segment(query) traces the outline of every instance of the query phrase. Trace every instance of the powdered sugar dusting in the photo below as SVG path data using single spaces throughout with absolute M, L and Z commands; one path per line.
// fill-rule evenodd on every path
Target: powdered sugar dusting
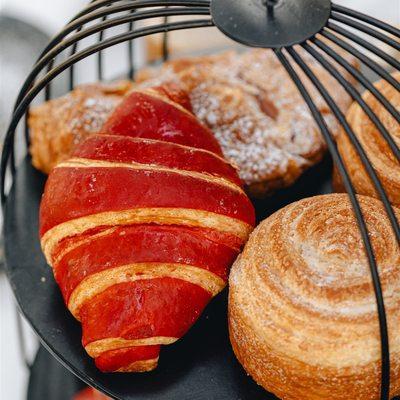
M 76 133 L 82 130 L 91 133 L 99 131 L 102 126 L 112 110 L 114 109 L 116 104 L 115 99 L 111 99 L 107 97 L 88 97 L 83 103 L 80 108 L 81 114 L 77 116 L 69 121 L 69 128 L 71 132 Z M 65 106 L 70 107 L 70 104 Z
M 221 146 L 226 158 L 239 167 L 240 177 L 249 185 L 256 183 L 280 182 L 281 187 L 293 182 L 305 169 L 319 161 L 326 148 L 325 144 L 307 106 L 273 53 L 267 50 L 252 50 L 241 54 L 233 52 L 197 59 L 177 61 L 166 64 L 161 71 L 153 72 L 152 79 L 141 84 L 150 86 L 165 81 L 174 80 L 184 84 L 188 91 L 195 115 L 213 131 Z M 317 75 L 328 88 L 333 88 L 332 94 L 340 106 L 347 107 L 350 103 L 350 99 L 330 76 L 312 59 L 308 59 Z M 333 133 L 337 131 L 338 125 L 323 100 L 309 84 L 304 76 L 300 74 Z
M 121 81 L 110 84 L 102 83 L 80 86 L 62 97 L 51 100 L 37 107 L 33 107 L 30 113 L 29 124 L 31 132 L 31 150 L 33 164 L 42 171 L 48 172 L 59 162 L 68 158 L 76 145 L 85 140 L 87 136 L 100 130 L 107 118 L 131 87 L 132 83 L 125 81 Z

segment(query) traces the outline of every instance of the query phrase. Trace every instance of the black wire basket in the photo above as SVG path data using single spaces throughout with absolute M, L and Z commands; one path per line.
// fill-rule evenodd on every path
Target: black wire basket
M 337 49 L 343 50 L 358 59 L 364 68 L 400 91 L 400 84 L 375 57 L 390 67 L 400 71 L 400 62 L 367 39 L 371 37 L 400 52 L 400 30 L 374 18 L 332 3 L 328 0 L 252 0 L 183 0 L 167 1 L 145 0 L 94 0 L 65 26 L 63 30 L 52 39 L 37 60 L 19 93 L 9 127 L 5 137 L 1 163 L 1 197 L 5 218 L 5 243 L 8 275 L 22 311 L 49 350 L 68 368 L 83 380 L 116 398 L 131 399 L 192 398 L 188 381 L 192 376 L 182 376 L 188 391 L 169 388 L 163 398 L 153 391 L 150 395 L 151 378 L 146 378 L 144 383 L 136 377 L 112 377 L 98 373 L 89 364 L 80 348 L 79 329 L 66 312 L 59 314 L 64 305 L 54 286 L 44 289 L 39 284 L 51 276 L 49 272 L 38 273 L 37 265 L 44 265 L 37 238 L 37 211 L 45 177 L 34 170 L 27 159 L 16 169 L 16 138 L 18 125 L 25 116 L 25 143 L 29 147 L 29 129 L 26 121 L 32 101 L 42 92 L 46 101 L 52 98 L 52 83 L 65 71 L 68 78 L 68 86 L 71 91 L 76 85 L 75 64 L 90 56 L 96 57 L 96 79 L 103 80 L 105 49 L 122 43 L 126 44 L 126 71 L 128 79 L 135 79 L 134 47 L 137 39 L 149 35 L 163 33 L 163 60 L 168 60 L 168 32 L 172 31 L 216 26 L 229 37 L 248 46 L 272 48 L 306 102 L 326 142 L 332 159 L 340 174 L 356 216 L 369 263 L 378 308 L 381 345 L 381 400 L 388 400 L 390 391 L 390 351 L 385 307 L 377 265 L 367 228 L 351 179 L 323 116 L 297 73 L 296 68 L 302 70 L 328 105 L 356 150 L 384 206 L 392 226 L 396 239 L 400 244 L 400 227 L 384 188 L 366 153 L 342 112 L 322 83 L 310 68 L 304 55 L 293 45 L 299 45 L 325 68 L 360 106 L 380 132 L 396 159 L 400 164 L 400 149 L 382 122 L 362 97 L 359 90 L 338 70 L 338 64 L 365 89 L 370 92 L 400 124 L 400 113 L 362 72 L 349 63 Z M 265 398 L 265 393 L 243 376 L 241 386 L 225 393 L 220 399 L 239 397 L 252 399 Z M 212 323 L 215 309 L 225 309 L 224 299 L 216 303 L 204 319 L 205 324 Z M 225 373 L 220 379 L 237 379 L 238 371 Z M 162 18 L 162 23 L 138 26 L 139 21 L 151 21 Z M 84 38 L 95 37 L 95 44 L 84 45 Z M 219 362 L 225 363 L 233 357 L 224 353 Z M 115 34 L 113 28 L 123 26 L 126 32 Z M 75 352 L 72 356 L 59 351 L 64 347 Z M 75 331 L 70 336 L 58 334 L 65 330 Z M 170 17 L 182 17 L 179 21 L 171 22 Z M 201 335 L 195 326 L 193 336 Z M 187 350 L 184 343 L 181 347 L 182 354 Z M 49 305 L 49 295 L 56 299 Z M 136 383 L 141 389 L 131 390 Z M 265 8 L 260 14 L 260 6 Z

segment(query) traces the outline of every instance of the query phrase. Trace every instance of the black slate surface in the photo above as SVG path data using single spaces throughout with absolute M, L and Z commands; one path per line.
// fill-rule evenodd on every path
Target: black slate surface
M 156 371 L 144 374 L 104 374 L 98 371 L 81 346 L 81 327 L 73 318 L 64 305 L 59 291 L 53 278 L 51 269 L 47 265 L 41 252 L 38 235 L 38 208 L 46 177 L 31 166 L 29 158 L 26 158 L 18 169 L 13 186 L 7 201 L 4 226 L 5 236 L 6 271 L 21 310 L 44 345 L 58 361 L 83 381 L 117 399 L 132 400 L 271 400 L 276 398 L 256 385 L 246 374 L 235 358 L 228 339 L 226 312 L 227 291 L 222 292 L 207 308 L 200 319 L 184 338 L 173 344 L 162 349 L 159 366 Z M 330 191 L 330 174 L 331 166 L 328 159 L 323 163 L 309 171 L 291 188 L 280 191 L 270 198 L 255 203 L 259 219 L 264 218 L 283 206 L 301 198 Z M 46 373 L 32 377 L 30 390 L 36 390 L 34 385 L 48 385 L 47 390 L 53 390 L 53 380 L 44 379 Z M 52 373 L 61 375 L 54 380 L 61 383 L 67 376 L 62 369 L 49 367 Z M 63 384 L 59 388 L 63 392 Z M 55 397 L 41 397 L 51 399 Z M 41 352 L 38 357 L 43 357 Z

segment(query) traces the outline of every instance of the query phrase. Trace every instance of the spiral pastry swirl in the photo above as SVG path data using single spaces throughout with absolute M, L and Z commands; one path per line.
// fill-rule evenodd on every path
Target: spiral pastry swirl
M 282 209 L 260 224 L 253 233 L 242 254 L 235 263 L 230 276 L 229 313 L 230 336 L 235 354 L 248 373 L 262 386 L 282 399 L 299 400 L 331 399 L 350 400 L 379 400 L 381 347 L 377 309 L 369 267 L 357 222 L 346 194 L 334 194 L 305 199 Z M 400 250 L 381 202 L 373 198 L 358 196 L 367 225 L 378 265 L 388 320 L 391 357 L 391 396 L 400 395 Z M 396 215 L 400 220 L 400 210 L 395 209 Z
M 400 164 L 382 135 L 378 129 L 362 109 L 358 103 L 354 103 L 349 110 L 347 117 L 349 123 L 371 162 L 392 204 L 400 207 Z M 379 198 L 374 186 L 367 173 L 363 165 L 357 152 L 352 145 L 344 131 L 342 130 L 337 139 L 338 149 L 343 158 L 346 167 L 351 177 L 352 181 L 357 193 Z M 368 90 L 363 96 L 364 101 L 370 106 L 392 137 L 397 146 L 400 146 L 400 125 L 395 119 Z M 396 110 L 400 112 L 400 93 L 386 81 L 382 80 L 374 85 L 388 100 L 393 105 Z M 338 191 L 344 191 L 336 170 L 334 174 L 335 189 Z M 400 82 L 400 71 L 393 74 L 393 77 Z

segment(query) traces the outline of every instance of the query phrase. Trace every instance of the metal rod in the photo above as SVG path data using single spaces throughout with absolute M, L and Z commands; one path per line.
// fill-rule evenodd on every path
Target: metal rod
M 137 31 L 121 34 L 97 44 L 90 46 L 64 61 L 48 73 L 31 88 L 25 95 L 14 112 L 4 140 L 4 148 L 1 159 L 1 200 L 4 207 L 6 199 L 4 188 L 5 177 L 10 151 L 15 132 L 16 127 L 27 107 L 36 96 L 46 85 L 49 82 L 61 73 L 71 65 L 101 50 L 120 43 L 150 34 L 163 33 L 165 29 L 174 30 L 188 29 L 215 26 L 210 18 L 205 20 L 196 20 L 171 23 L 166 26 L 163 24 L 137 30 Z
M 162 56 L 163 62 L 165 62 L 169 60 L 169 48 L 168 31 L 166 31 L 163 33 L 162 44 Z M 164 19 L 164 24 L 168 24 L 169 20 L 168 16 L 165 16 Z
M 209 15 L 208 11 L 203 8 L 165 8 L 136 12 L 132 15 L 124 16 L 111 19 L 92 26 L 82 31 L 82 27 L 73 35 L 62 41 L 55 46 L 39 60 L 35 65 L 25 81 L 19 94 L 16 103 L 17 106 L 33 81 L 39 74 L 43 67 L 64 50 L 70 46 L 74 46 L 72 48 L 71 55 L 75 54 L 79 41 L 93 34 L 97 33 L 103 29 L 106 29 L 132 21 L 136 21 L 144 19 L 155 18 L 163 16 L 166 14 L 171 15 Z
M 16 167 L 15 150 L 15 140 L 13 137 L 12 148 L 10 152 L 10 171 L 13 179 L 16 173 Z
M 395 59 L 387 54 L 383 51 L 377 47 L 371 44 L 367 41 L 361 38 L 349 31 L 341 27 L 334 23 L 328 21 L 327 27 L 340 34 L 348 38 L 378 56 L 390 65 L 396 69 L 400 70 L 400 63 Z
M 146 0 L 136 0 L 134 6 L 135 7 L 162 6 L 166 6 L 167 1 L 169 6 L 199 6 L 210 7 L 210 0 L 166 0 L 162 1 Z M 73 21 L 98 9 L 114 3 L 122 1 L 123 0 L 100 0 L 96 1 L 92 1 L 89 5 L 76 15 L 71 21 Z M 139 3 L 145 5 L 138 5 Z M 147 2 L 147 5 L 143 4 Z
M 69 91 L 70 91 L 74 90 L 75 86 L 75 80 L 74 65 L 71 65 L 69 69 Z
M 69 89 L 71 92 L 74 88 L 74 67 L 73 64 L 70 68 L 69 75 Z M 45 89 L 45 100 L 48 101 L 51 97 L 51 82 L 49 82 Z M 49 62 L 49 64 L 47 70 L 48 73 L 52 68 L 55 61 L 55 59 L 54 59 Z M 49 45 L 47 45 L 44 51 L 43 50 L 37 61 L 45 54 L 46 50 Z M 76 52 L 77 48 L 77 43 L 72 50 L 71 53 L 73 54 Z M 96 2 L 98 0 L 91 0 L 90 2 L 91 4 Z M 83 25 L 77 29 L 78 33 L 83 27 Z M 26 142 L 28 146 L 29 137 L 26 137 Z M 55 43 L 54 39 L 53 40 Z
M 167 2 L 166 1 L 152 0 L 137 0 L 134 2 L 128 4 L 125 2 L 121 5 L 111 6 L 111 4 L 122 0 L 105 0 L 101 1 L 93 1 L 92 4 L 75 16 L 65 28 L 55 37 L 52 40 L 43 52 L 46 53 L 49 49 L 55 45 L 67 35 L 81 25 L 100 18 L 106 15 L 108 16 L 113 13 L 117 13 L 130 10 L 136 10 L 140 8 L 159 7 L 165 7 Z M 193 7 L 203 7 L 209 10 L 210 4 L 210 0 L 198 0 L 194 1 L 184 0 L 168 0 L 168 6 Z M 110 7 L 105 8 L 107 5 Z M 100 11 L 94 12 L 99 9 Z
M 75 86 L 75 64 L 72 64 L 69 68 L 69 89 L 70 91 L 74 90 Z M 73 56 L 77 51 L 78 49 L 79 41 L 77 41 L 73 43 L 69 56 Z M 75 35 L 79 34 L 81 32 L 84 27 L 84 25 L 80 25 L 76 31 Z M 40 69 L 39 65 L 41 64 L 40 59 L 39 59 L 36 65 L 38 69 Z M 51 72 L 49 68 L 47 72 Z M 52 64 L 51 69 L 54 68 Z
M 103 52 L 101 51 L 100 50 L 97 54 L 97 72 L 98 80 L 101 81 L 103 80 Z M 98 42 L 102 42 L 103 40 L 105 30 L 103 28 L 99 33 Z M 103 16 L 101 20 L 103 22 L 107 21 L 107 16 Z
M 336 117 L 343 127 L 350 141 L 355 148 L 365 169 L 374 185 L 376 190 L 380 196 L 388 215 L 399 243 L 400 243 L 400 227 L 384 188 L 364 149 L 348 123 L 343 113 L 323 85 L 312 71 L 302 59 L 300 55 L 292 48 L 288 48 L 287 50 L 294 60 L 302 69 L 320 93 Z M 328 62 L 323 62 L 323 58 L 322 56 L 317 59 L 339 82 L 345 86 L 350 85 L 350 83 L 345 80 Z M 371 117 L 373 113 L 372 110 L 368 107 L 371 112 Z M 355 94 L 356 91 L 350 93 Z
M 128 44 L 128 79 L 133 80 L 135 76 L 135 67 L 134 58 L 135 48 L 134 41 L 129 39 Z M 135 26 L 133 21 L 130 21 L 128 27 L 128 32 L 130 32 L 134 31 L 134 26 Z M 136 11 L 132 10 L 131 9 L 130 14 L 132 14 Z
M 30 143 L 29 126 L 28 121 L 29 111 L 29 107 L 28 107 L 25 113 L 24 124 L 24 131 L 26 146 L 27 144 L 27 149 L 29 149 Z
M 51 99 L 52 88 L 52 84 L 50 81 L 49 83 L 45 88 L 45 101 L 47 101 Z
M 320 32 L 320 34 L 330 40 L 337 45 L 347 51 L 358 59 L 373 71 L 378 74 L 381 78 L 385 80 L 395 88 L 400 91 L 400 83 L 395 80 L 386 70 L 374 61 L 369 58 L 364 54 L 359 51 L 353 46 L 352 46 L 332 33 L 325 30 L 325 29 Z
M 358 141 L 339 108 L 320 81 L 293 48 L 289 48 L 287 51 L 311 81 L 323 97 L 336 117 L 342 125 L 349 138 L 356 149 L 372 181 L 382 197 L 385 208 L 388 215 L 394 214 L 393 210 L 382 186 L 362 147 Z M 382 373 L 381 399 L 385 400 L 389 398 L 390 388 L 390 357 L 388 331 L 386 314 L 381 284 L 375 257 L 370 240 L 364 242 L 367 255 L 369 262 L 378 309 L 381 340 L 381 351 L 382 361 L 381 365 Z M 362 235 L 368 238 L 368 230 L 364 220 L 363 226 L 365 230 Z
M 369 24 L 377 27 L 395 36 L 400 38 L 400 30 L 388 24 L 370 16 L 354 10 L 336 4 L 332 4 L 332 10 L 340 13 L 345 14 L 363 21 Z
M 95 1 L 85 9 L 75 16 L 67 26 L 52 39 L 42 52 L 38 60 L 38 62 L 54 47 L 58 47 L 60 43 L 67 35 L 75 30 L 79 30 L 86 24 L 101 17 L 115 13 L 143 8 L 161 6 L 165 6 L 165 1 L 151 0 L 138 0 L 132 3 L 109 7 L 108 9 L 104 9 L 97 12 L 89 13 L 106 5 L 119 1 L 121 0 L 103 0 L 101 1 Z M 194 1 L 182 0 L 172 0 L 167 2 L 169 6 L 179 6 L 188 7 L 190 6 L 203 7 L 208 10 L 207 14 L 209 14 L 209 0 L 198 0 Z M 23 96 L 22 93 L 26 91 L 29 87 L 28 81 L 36 74 L 32 71 L 21 88 L 20 93 L 17 98 L 14 108 L 14 110 Z M 36 64 L 33 69 L 35 71 Z
M 263 0 L 263 3 L 266 8 L 267 14 L 269 19 L 273 19 L 274 17 L 274 10 L 276 5 L 278 4 L 279 0 Z
M 331 57 L 356 79 L 360 83 L 373 94 L 376 99 L 381 103 L 396 120 L 400 123 L 400 114 L 397 110 L 386 97 L 382 95 L 379 90 L 375 87 L 373 83 L 365 77 L 365 75 L 360 72 L 354 67 L 343 57 L 330 47 L 328 46 L 322 41 L 315 37 L 310 39 L 314 44 Z
M 321 54 L 308 44 L 306 43 L 301 46 L 308 52 L 331 74 L 342 86 L 353 99 L 358 102 L 361 107 L 371 120 L 386 138 L 386 134 L 391 139 L 390 143 L 393 143 L 394 147 L 392 150 L 396 158 L 400 161 L 400 150 L 395 143 L 386 129 L 376 115 L 362 97 L 352 85 L 350 82 L 343 78 L 339 71 Z M 397 239 L 400 244 L 400 226 L 394 213 L 388 215 Z M 387 204 L 390 204 L 389 199 Z
M 72 64 L 69 69 L 69 82 L 68 86 L 70 91 L 74 90 L 75 84 L 75 75 L 74 70 L 75 72 L 74 64 Z M 71 49 L 70 55 L 74 55 L 76 53 L 78 46 L 78 42 L 74 43 Z M 83 24 L 76 29 L 76 33 L 78 33 L 84 28 L 84 24 Z M 45 53 L 42 53 L 37 62 L 38 63 L 40 59 L 44 56 Z M 91 0 L 90 3 L 91 4 L 95 3 L 98 0 Z M 51 66 L 51 68 L 47 71 L 48 73 L 53 66 Z M 70 23 L 72 22 L 71 20 Z
M 307 43 L 305 43 L 301 46 L 308 52 L 331 74 L 341 85 L 352 98 L 353 100 L 357 101 L 363 110 L 378 129 L 388 144 L 397 160 L 400 162 L 400 150 L 399 148 L 386 128 L 371 108 L 364 100 L 360 94 L 348 80 L 344 78 L 336 68 L 320 53 Z M 400 239 L 400 231 L 399 233 L 399 241 Z
M 73 64 L 70 68 L 69 73 L 69 89 L 71 92 L 74 88 L 74 66 Z M 51 96 L 51 90 L 52 82 L 49 82 L 45 89 L 45 101 L 46 101 L 50 100 Z M 50 61 L 47 68 L 47 72 L 49 72 L 53 67 L 55 60 L 55 58 L 51 60 Z M 71 50 L 72 55 L 76 53 L 78 44 L 76 43 Z M 84 25 L 81 25 L 76 31 L 76 32 L 80 32 Z M 96 2 L 96 0 L 91 0 L 90 3 L 92 3 Z M 38 62 L 43 54 L 43 51 L 40 57 L 39 57 L 37 62 Z M 27 140 L 26 143 L 28 143 Z
M 367 34 L 376 38 L 392 47 L 400 52 L 400 43 L 391 38 L 384 34 L 366 25 L 344 16 L 335 12 L 331 12 L 331 18 L 337 21 L 352 27 Z

